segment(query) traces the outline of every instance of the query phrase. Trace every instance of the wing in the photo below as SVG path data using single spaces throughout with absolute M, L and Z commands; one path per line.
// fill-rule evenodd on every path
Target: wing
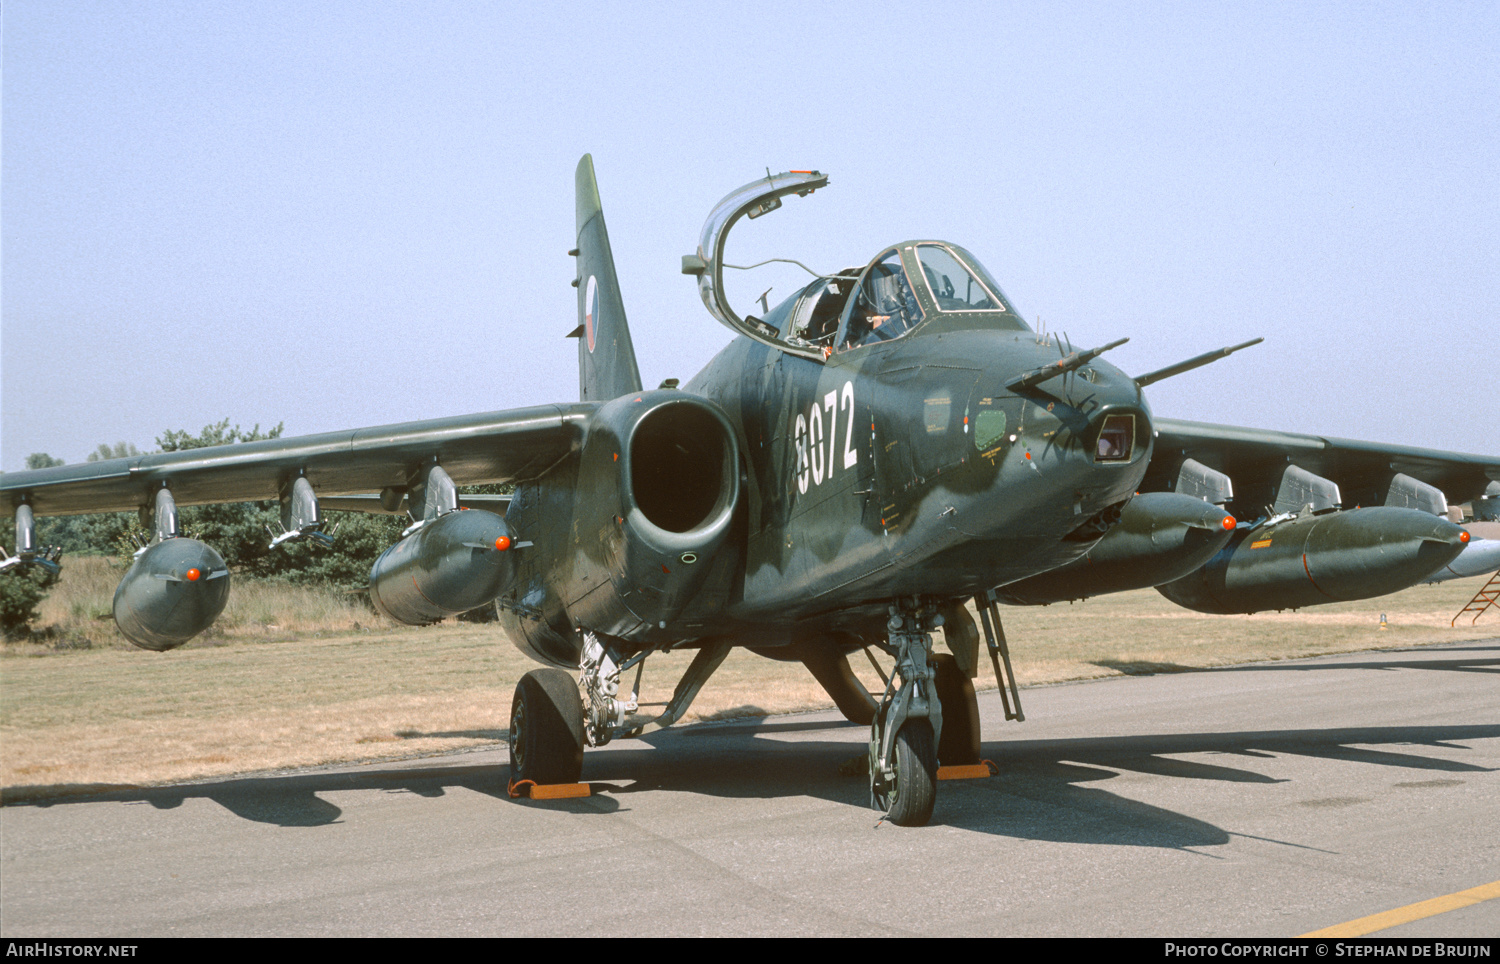
M 1428 449 L 1169 419 L 1154 419 L 1157 435 L 1151 464 L 1140 491 L 1175 491 L 1183 479 L 1183 465 L 1191 460 L 1232 480 L 1234 502 L 1239 503 L 1241 518 L 1275 503 L 1289 465 L 1337 484 L 1344 507 L 1390 504 L 1392 487 L 1400 475 L 1440 490 L 1450 503 L 1465 502 L 1483 495 L 1488 487 L 1500 480 L 1500 457 L 1462 454 Z
M 421 468 L 436 461 L 459 485 L 528 480 L 542 475 L 579 446 L 585 424 L 596 405 L 576 403 L 419 421 L 348 431 L 210 447 L 4 474 L 0 479 L 0 499 L 9 512 L 25 502 L 40 516 L 132 510 L 151 503 L 154 491 L 167 484 L 177 505 L 275 500 L 293 478 L 304 474 L 320 497 L 409 489 Z

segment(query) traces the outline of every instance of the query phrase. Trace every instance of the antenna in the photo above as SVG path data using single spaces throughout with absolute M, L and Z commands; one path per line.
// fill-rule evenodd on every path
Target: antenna
M 1134 379 L 1140 388 L 1156 382 L 1203 366 L 1221 359 L 1241 350 L 1259 344 L 1265 340 L 1262 336 L 1243 343 L 1205 353 L 1182 362 L 1139 376 Z
M 1062 343 L 1067 341 L 1067 353 L 1072 351 L 1071 341 L 1064 330 L 1060 335 L 1059 340 L 1059 351 L 1062 358 L 1066 359 L 1067 355 L 1063 350 Z M 1076 369 L 1071 369 L 1064 374 L 1064 390 L 1067 391 L 1071 385 L 1076 384 L 1075 379 Z
M 1008 382 L 1006 387 L 1012 391 L 1020 391 L 1032 388 L 1052 378 L 1075 370 L 1099 355 L 1127 342 L 1129 338 L 1123 338 L 1087 351 L 1074 351 L 1058 361 L 1028 372 Z

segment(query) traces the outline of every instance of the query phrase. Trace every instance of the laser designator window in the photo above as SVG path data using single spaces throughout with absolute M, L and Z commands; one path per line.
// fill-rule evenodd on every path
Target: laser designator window
M 925 244 L 917 247 L 918 255 L 926 281 L 940 310 L 945 311 L 1004 311 L 1005 306 L 997 294 L 993 292 L 948 249 L 939 245 Z
M 1128 461 L 1132 455 L 1134 431 L 1134 415 L 1111 415 L 1106 417 L 1097 442 L 1095 460 L 1099 462 Z

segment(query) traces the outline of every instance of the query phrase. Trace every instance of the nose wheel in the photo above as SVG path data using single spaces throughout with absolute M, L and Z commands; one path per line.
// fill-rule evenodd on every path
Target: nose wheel
M 584 715 L 577 681 L 567 672 L 552 667 L 530 671 L 520 679 L 512 702 L 509 738 L 511 784 L 530 779 L 536 784 L 562 784 L 578 782 L 581 775 L 584 738 Z
M 943 732 L 943 710 L 935 684 L 937 673 L 932 661 L 930 632 L 943 622 L 933 607 L 922 607 L 915 599 L 906 605 L 891 605 L 887 649 L 896 657 L 896 665 L 874 715 L 869 738 L 869 771 L 872 807 L 884 811 L 888 820 L 899 826 L 923 826 L 930 820 L 935 805 L 939 734 Z
M 930 820 L 935 806 L 937 759 L 936 743 L 930 721 L 926 719 L 908 719 L 896 735 L 887 768 L 889 776 L 879 781 L 881 788 L 874 792 L 877 809 L 886 809 L 886 819 L 899 826 L 925 826 Z

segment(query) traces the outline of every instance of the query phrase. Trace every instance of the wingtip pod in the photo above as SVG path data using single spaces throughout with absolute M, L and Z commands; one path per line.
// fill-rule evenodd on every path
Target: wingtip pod
M 1274 525 L 1238 530 L 1224 549 L 1200 569 L 1176 581 L 1156 587 L 1166 598 L 1187 609 L 1214 614 L 1235 614 L 1298 608 L 1325 603 L 1373 598 L 1413 586 L 1453 560 L 1464 549 L 1463 529 L 1447 520 L 1412 508 L 1367 507 L 1291 519 Z
M 117 588 L 113 602 L 114 618 L 122 634 L 136 647 L 159 652 L 177 648 L 208 628 L 221 613 L 227 602 L 230 582 L 228 570 L 223 559 L 214 549 L 196 540 L 178 537 L 165 540 L 150 547 L 136 560 Z

